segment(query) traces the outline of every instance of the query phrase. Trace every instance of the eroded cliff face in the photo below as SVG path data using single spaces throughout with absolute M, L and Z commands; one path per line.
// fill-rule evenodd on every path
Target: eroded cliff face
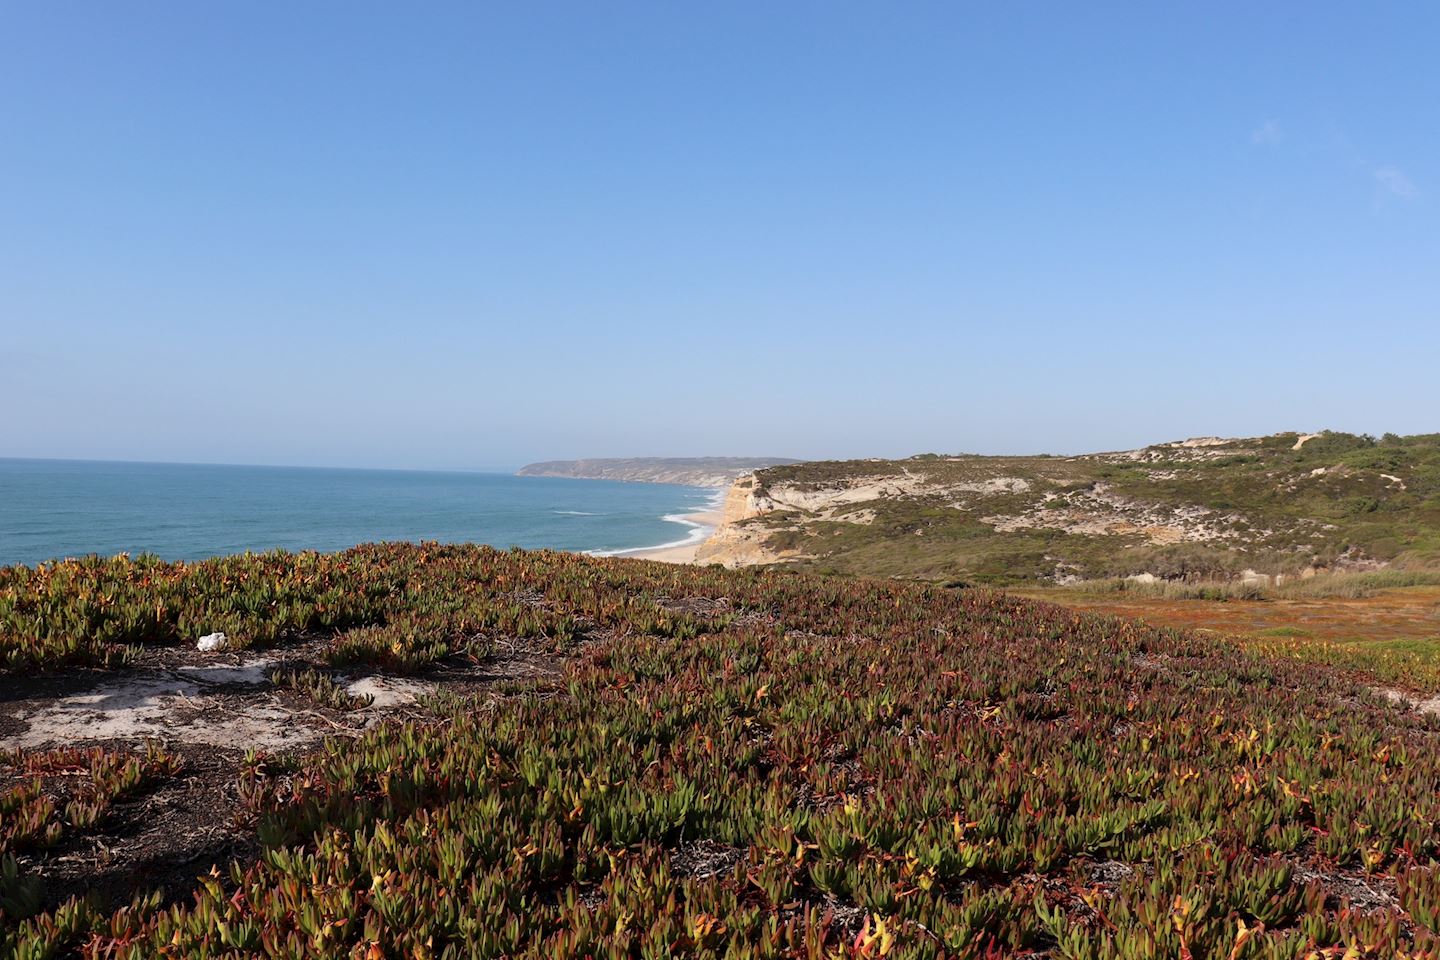
M 756 475 L 752 473 L 737 478 L 730 486 L 723 505 L 721 521 L 714 532 L 697 550 L 695 563 L 720 563 L 728 568 L 769 563 L 800 557 L 798 551 L 782 552 L 768 549 L 763 542 L 779 528 L 750 522 L 776 508 L 776 503 L 760 488 Z

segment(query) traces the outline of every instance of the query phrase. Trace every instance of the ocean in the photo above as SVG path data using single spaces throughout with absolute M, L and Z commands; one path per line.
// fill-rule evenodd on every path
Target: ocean
M 334 551 L 367 542 L 394 540 L 486 543 L 497 547 L 551 548 L 611 554 L 694 541 L 708 532 L 682 516 L 716 503 L 719 490 L 676 485 L 512 476 L 508 474 L 0 459 L 0 567 L 89 554 L 152 553 L 171 561 L 274 549 Z

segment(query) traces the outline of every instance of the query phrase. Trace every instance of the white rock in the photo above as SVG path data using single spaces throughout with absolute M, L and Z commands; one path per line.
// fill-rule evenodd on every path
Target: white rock
M 1241 584 L 1247 586 L 1260 586 L 1267 587 L 1271 584 L 1272 578 L 1268 575 L 1256 571 L 1252 569 L 1247 569 L 1241 572 L 1240 579 Z
M 195 647 L 202 652 L 217 652 L 227 650 L 229 643 L 227 635 L 221 631 L 201 637 Z

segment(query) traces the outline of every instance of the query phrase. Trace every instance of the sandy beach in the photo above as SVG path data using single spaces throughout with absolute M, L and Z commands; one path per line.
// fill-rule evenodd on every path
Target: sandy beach
M 716 489 L 714 499 L 704 509 L 687 514 L 666 517 L 691 526 L 691 534 L 685 541 L 606 554 L 680 564 L 715 563 L 730 567 L 792 559 L 794 553 L 776 552 L 766 547 L 763 541 L 767 531 L 744 527 L 744 521 L 756 515 L 758 510 L 754 495 L 756 485 L 755 474 L 738 477 L 727 489 Z
M 704 510 L 688 514 L 682 515 L 681 519 L 696 526 L 690 540 L 684 543 L 634 551 L 623 553 L 627 557 L 683 564 L 696 562 L 697 551 L 714 532 L 724 518 L 723 501 L 718 500 Z
M 625 554 L 629 556 L 674 563 L 691 563 L 718 564 L 729 567 L 788 560 L 797 555 L 793 552 L 777 552 L 765 545 L 766 529 L 747 527 L 743 522 L 758 514 L 759 509 L 754 494 L 756 486 L 755 476 L 751 474 L 736 479 L 727 490 L 717 492 L 716 499 L 707 509 L 684 516 L 683 520 L 696 526 L 691 541 Z

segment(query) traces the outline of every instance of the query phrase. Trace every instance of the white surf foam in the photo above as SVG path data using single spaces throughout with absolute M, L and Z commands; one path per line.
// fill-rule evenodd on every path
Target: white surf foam
M 689 514 L 667 514 L 660 518 L 665 521 L 679 524 L 691 528 L 685 538 L 653 545 L 619 549 L 582 551 L 587 555 L 599 557 L 611 557 L 624 556 L 693 545 L 703 541 L 715 530 L 715 526 L 691 520 Z M 721 486 L 707 495 L 704 505 L 691 512 L 718 512 L 723 508 L 729 489 Z
M 648 546 L 611 550 L 599 550 L 585 551 L 590 555 L 600 557 L 622 556 L 692 545 L 700 542 L 707 538 L 714 527 L 691 520 L 686 515 L 668 514 L 660 518 L 666 521 L 681 524 L 691 528 L 687 536 L 683 539 Z

